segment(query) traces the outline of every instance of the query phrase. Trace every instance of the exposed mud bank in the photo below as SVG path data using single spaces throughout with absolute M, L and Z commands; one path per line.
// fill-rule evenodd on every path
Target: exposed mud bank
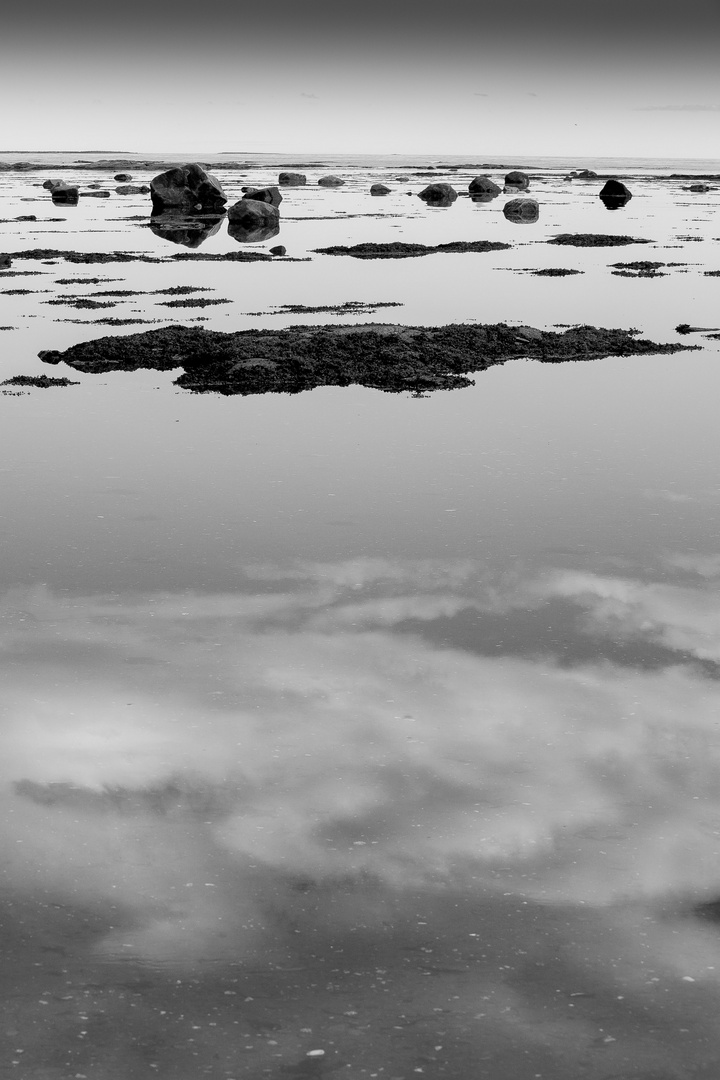
M 579 326 L 560 333 L 501 323 L 488 325 L 452 324 L 440 327 L 365 324 L 351 327 L 319 326 L 223 333 L 188 326 L 172 326 L 125 336 L 110 336 L 82 343 L 63 351 L 41 351 L 40 358 L 49 364 L 65 363 L 76 370 L 94 373 L 145 368 L 160 370 L 184 369 L 175 384 L 195 392 L 212 392 L 229 395 L 275 392 L 296 393 L 323 385 L 362 385 L 393 392 L 452 389 L 473 384 L 469 374 L 513 358 L 530 358 L 544 362 L 588 360 L 610 355 L 676 352 L 690 347 L 679 343 L 661 344 L 638 338 L 635 331 Z

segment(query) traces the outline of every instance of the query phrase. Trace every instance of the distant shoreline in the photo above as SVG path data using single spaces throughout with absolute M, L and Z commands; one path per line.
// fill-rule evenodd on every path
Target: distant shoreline
M 0 167 L 6 170 L 8 165 L 35 168 L 67 166 L 92 168 L 113 167 L 117 161 L 118 167 L 152 168 L 158 165 L 170 166 L 190 161 L 216 165 L 222 168 L 301 164 L 309 168 L 332 165 L 403 168 L 415 166 L 422 167 L 507 168 L 520 167 L 551 170 L 591 168 L 595 171 L 633 169 L 720 173 L 720 157 L 676 156 L 578 155 L 546 155 L 511 153 L 468 152 L 451 154 L 420 151 L 413 153 L 343 153 L 316 150 L 298 151 L 255 151 L 251 149 L 227 151 L 148 151 L 76 149 L 45 150 L 35 149 L 0 149 Z

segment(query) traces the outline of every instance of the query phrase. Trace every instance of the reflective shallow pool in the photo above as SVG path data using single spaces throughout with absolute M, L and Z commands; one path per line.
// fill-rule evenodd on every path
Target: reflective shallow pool
M 718 341 L 695 333 L 696 352 L 551 365 L 518 360 L 478 373 L 475 387 L 423 397 L 330 386 L 302 394 L 227 397 L 180 392 L 171 372 L 66 373 L 80 385 L 2 394 L 2 690 L 1 820 L 2 1069 L 28 1079 L 344 1077 L 565 1080 L 716 1078 L 720 1064 L 720 732 L 720 485 L 717 479 Z M 502 216 L 503 201 L 433 210 L 399 192 L 378 203 L 366 190 L 391 170 L 354 167 L 344 189 L 287 191 L 279 240 L 304 261 L 243 264 L 169 261 L 175 248 L 139 224 L 118 223 L 120 196 L 50 210 L 40 174 L 1 173 L 3 218 L 65 216 L 65 223 L 3 223 L 2 249 L 127 250 L 169 258 L 161 263 L 78 265 L 16 258 L 0 285 L 3 376 L 47 373 L 36 352 L 146 326 L 95 326 L 96 313 L 44 300 L 128 288 L 109 315 L 190 322 L 198 311 L 165 309 L 156 290 L 187 284 L 231 303 L 199 309 L 203 327 L 228 330 L 318 321 L 319 315 L 277 312 L 279 305 L 396 301 L 389 318 L 410 324 L 503 320 L 550 329 L 561 322 L 634 327 L 658 341 L 675 341 L 678 322 L 712 328 L 717 311 L 716 191 L 691 199 L 676 182 L 646 178 L 631 203 L 611 216 L 592 190 L 547 169 L 533 184 L 542 209 L 538 224 L 515 226 Z M 482 237 L 512 243 L 509 251 L 368 262 L 313 254 L 319 245 L 400 239 L 429 244 Z M 631 233 L 655 244 L 608 249 L 557 249 L 546 238 L 572 231 Z M 613 276 L 610 263 L 638 258 L 683 263 L 658 279 Z M 228 189 L 273 178 L 259 168 L 221 177 Z M 544 266 L 576 267 L 583 275 L 549 279 L 518 272 Z M 323 322 L 390 321 L 381 307 L 375 313 L 322 315 Z M 234 243 L 221 229 L 200 250 L 229 251 Z M 126 197 L 125 216 L 147 213 L 147 198 Z M 100 278 L 66 287 L 58 278 Z

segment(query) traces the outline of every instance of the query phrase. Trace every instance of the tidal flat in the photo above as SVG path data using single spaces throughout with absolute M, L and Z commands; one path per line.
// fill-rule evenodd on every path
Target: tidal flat
M 88 155 L 0 165 L 0 410 L 2 414 L 2 753 L 0 759 L 2 1062 L 18 1076 L 56 1080 L 328 1077 L 700 1080 L 720 1070 L 720 861 L 720 601 L 719 368 L 720 164 L 378 159 L 292 161 L 274 157 L 207 161 L 232 202 L 295 169 L 308 183 L 281 187 L 279 233 L 248 244 L 231 236 L 224 218 L 153 223 L 149 194 L 116 187 L 146 188 L 166 161 L 94 160 Z M 504 178 L 513 168 L 526 171 L 538 221 L 508 221 Z M 48 178 L 110 194 L 57 208 L 43 184 Z M 445 208 L 416 197 L 430 180 L 452 184 L 459 197 Z M 633 198 L 609 211 L 598 196 L 609 175 L 624 181 Z M 474 202 L 467 185 L 485 173 L 501 193 Z M 632 238 L 624 244 L 552 243 L 559 236 Z M 410 257 L 336 257 L 359 246 Z

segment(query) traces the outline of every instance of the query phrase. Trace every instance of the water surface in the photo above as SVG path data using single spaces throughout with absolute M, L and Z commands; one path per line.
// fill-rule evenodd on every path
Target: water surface
M 80 386 L 2 394 L 3 691 L 2 818 L 3 1067 L 28 1078 L 373 1077 L 668 1079 L 717 1075 L 720 936 L 712 905 L 720 896 L 718 766 L 720 579 L 716 340 L 695 333 L 701 351 L 550 366 L 520 359 L 478 374 L 474 388 L 419 397 L 353 388 L 231 398 L 178 391 L 173 372 L 69 374 Z M 691 196 L 677 181 L 643 178 L 623 211 L 606 212 L 594 186 L 563 180 L 567 167 L 542 170 L 530 189 L 542 206 L 537 225 L 515 226 L 501 214 L 506 198 L 434 211 L 408 195 L 427 181 L 414 178 L 380 201 L 367 193 L 392 167 L 346 163 L 347 187 L 288 189 L 277 241 L 308 261 L 241 264 L 169 260 L 176 248 L 129 218 L 149 213 L 147 196 L 113 196 L 59 209 L 39 186 L 49 173 L 0 173 L 2 218 L 32 213 L 39 221 L 3 223 L 1 250 L 138 251 L 165 262 L 89 264 L 17 259 L 0 284 L 3 375 L 51 373 L 36 352 L 156 325 L 98 326 L 97 314 L 188 323 L 226 330 L 309 322 L 395 321 L 431 325 L 454 321 L 633 326 L 659 341 L 675 340 L 678 322 L 713 328 L 717 314 L 717 191 Z M 313 254 L 320 245 L 396 239 L 432 244 L 461 239 L 505 240 L 509 251 L 368 263 Z M 653 242 L 621 248 L 558 248 L 544 242 L 558 232 L 624 232 Z M 158 289 L 203 286 L 229 305 L 167 310 Z M 356 315 L 283 313 L 280 304 L 339 304 L 349 300 L 403 304 Z M 66 295 L 95 297 L 104 289 L 144 290 L 100 311 L 44 303 Z M 633 258 L 682 263 L 656 278 L 615 277 L 609 264 Z M 219 173 L 230 194 L 274 176 L 267 164 Z M 544 265 L 581 269 L 579 276 L 543 279 L 524 272 Z M 238 250 L 223 228 L 198 250 Z M 460 191 L 474 173 L 447 175 Z

